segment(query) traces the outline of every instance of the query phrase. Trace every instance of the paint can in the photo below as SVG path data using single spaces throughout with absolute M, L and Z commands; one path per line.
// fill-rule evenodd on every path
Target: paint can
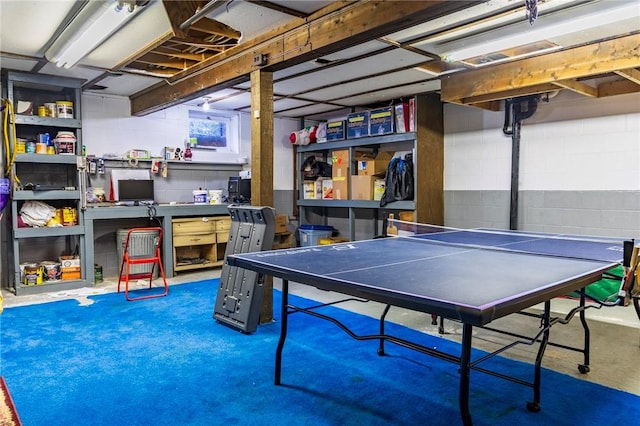
M 53 118 L 57 117 L 56 104 L 57 103 L 45 103 L 44 105 L 47 118 L 48 117 L 53 117 Z
M 43 143 L 36 143 L 36 153 L 39 154 L 46 154 L 47 152 L 47 144 Z
M 193 193 L 193 199 L 194 204 L 206 204 L 207 195 L 207 191 L 203 190 L 194 190 Z
M 75 145 L 77 140 L 75 134 L 70 131 L 59 131 L 56 136 L 55 141 L 56 150 L 58 154 L 75 154 Z
M 26 151 L 26 145 L 27 141 L 25 139 L 17 138 L 16 140 L 14 153 L 19 154 L 24 154 Z
M 101 265 L 95 264 L 94 265 L 94 277 L 95 283 L 102 283 L 103 281 L 103 269 Z
M 36 151 L 36 142 L 34 141 L 27 141 L 25 145 L 25 152 L 28 153 L 35 153 Z
M 42 284 L 43 280 L 42 267 L 36 263 L 26 263 L 24 265 L 23 280 L 23 284 L 29 286 L 37 285 Z
M 72 226 L 77 224 L 77 213 L 76 208 L 70 207 L 64 207 L 62 210 L 62 225 L 65 226 Z
M 213 205 L 222 204 L 223 194 L 223 190 L 210 190 L 209 193 L 209 204 L 215 204 Z
M 56 104 L 56 116 L 59 118 L 66 118 L 73 119 L 73 102 L 67 101 L 56 101 L 55 106 Z
M 61 279 L 61 266 L 60 262 L 52 261 L 42 261 L 41 265 L 43 269 L 43 275 L 44 281 L 53 281 Z

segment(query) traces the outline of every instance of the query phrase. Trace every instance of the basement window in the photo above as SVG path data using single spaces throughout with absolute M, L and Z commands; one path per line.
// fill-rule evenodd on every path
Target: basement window
M 226 152 L 237 153 L 238 149 L 237 132 L 235 128 L 238 124 L 237 117 L 221 113 L 189 110 L 189 138 L 191 146 L 195 148 L 211 150 L 221 152 Z

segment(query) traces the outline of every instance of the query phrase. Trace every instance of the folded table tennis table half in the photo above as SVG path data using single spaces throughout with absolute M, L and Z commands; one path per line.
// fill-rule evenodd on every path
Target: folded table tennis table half
M 387 306 L 380 318 L 380 333 L 367 336 L 358 336 L 360 340 L 380 340 L 379 354 L 384 355 L 384 342 L 388 341 L 458 364 L 460 368 L 459 403 L 463 424 L 472 424 L 469 408 L 469 386 L 470 370 L 477 370 L 533 387 L 533 400 L 526 405 L 530 411 L 538 411 L 540 399 L 540 368 L 552 324 L 568 322 L 575 314 L 579 315 L 585 334 L 584 348 L 567 348 L 584 353 L 584 363 L 578 365 L 581 372 L 589 371 L 589 333 L 584 312 L 587 307 L 583 291 L 576 309 L 564 318 L 551 318 L 550 300 L 582 289 L 601 278 L 604 272 L 619 264 L 623 257 L 623 240 L 596 237 L 585 239 L 564 235 L 491 230 L 456 230 L 447 228 L 429 229 L 429 225 L 398 222 L 399 231 L 396 237 L 365 240 L 328 245 L 232 255 L 227 257 L 228 264 L 282 278 L 281 333 L 276 353 L 275 384 L 281 383 L 282 352 L 286 338 L 288 315 L 293 312 L 304 312 L 320 318 L 332 320 L 315 310 L 288 305 L 288 281 L 305 284 L 359 298 L 379 302 Z M 496 319 L 522 311 L 540 303 L 544 304 L 540 331 L 531 341 L 540 343 L 534 366 L 534 379 L 531 383 L 485 370 L 471 359 L 473 326 L 486 326 Z M 444 354 L 413 342 L 407 342 L 384 333 L 384 318 L 390 306 L 396 306 L 456 320 L 462 323 L 461 355 Z M 338 323 L 339 327 L 349 332 L 343 325 Z

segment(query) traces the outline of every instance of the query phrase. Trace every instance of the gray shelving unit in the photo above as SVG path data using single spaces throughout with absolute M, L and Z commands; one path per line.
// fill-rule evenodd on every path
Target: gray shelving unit
M 360 149 L 394 151 L 415 150 L 416 133 L 411 132 L 366 137 L 321 143 L 316 143 L 304 146 L 297 146 L 298 165 L 302 165 L 305 159 L 310 155 L 317 155 L 327 160 L 334 150 L 349 149 L 350 165 L 350 173 L 355 175 L 355 153 Z M 327 200 L 303 199 L 303 173 L 298 169 L 298 198 L 297 205 L 299 209 L 300 224 L 308 223 L 306 208 L 320 208 L 325 209 L 340 208 L 348 210 L 348 236 L 350 240 L 355 240 L 356 211 L 360 209 L 374 210 L 375 223 L 371 230 L 371 237 L 381 233 L 378 224 L 379 218 L 377 213 L 381 210 L 415 210 L 415 201 L 397 201 L 380 207 L 380 201 L 368 200 Z M 349 198 L 351 197 L 349 188 Z
M 75 154 L 51 154 L 17 153 L 11 168 L 12 191 L 11 202 L 11 219 L 8 225 L 8 252 L 10 256 L 7 286 L 15 290 L 16 295 L 34 294 L 43 292 L 75 289 L 87 285 L 87 274 L 94 272 L 81 268 L 80 279 L 44 281 L 37 285 L 26 285 L 21 276 L 21 264 L 55 261 L 59 255 L 77 253 L 81 261 L 85 254 L 85 228 L 83 224 L 83 192 L 82 159 L 79 155 L 82 145 L 81 92 L 82 80 L 48 75 L 36 75 L 15 71 L 3 71 L 3 97 L 8 98 L 15 106 L 19 100 L 33 102 L 33 115 L 15 114 L 13 122 L 9 129 L 10 149 L 14 152 L 14 137 L 32 140 L 39 134 L 48 133 L 53 141 L 59 131 L 73 132 L 76 137 Z M 20 210 L 26 201 L 40 201 L 57 208 L 69 207 L 76 209 L 77 225 L 53 227 L 19 227 Z M 74 118 L 41 117 L 37 115 L 37 106 L 62 100 L 73 102 Z M 62 189 L 48 190 L 34 190 L 24 189 L 28 183 L 55 186 Z

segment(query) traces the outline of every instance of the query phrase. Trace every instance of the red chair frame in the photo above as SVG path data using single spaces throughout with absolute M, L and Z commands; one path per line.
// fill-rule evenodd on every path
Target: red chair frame
M 163 235 L 163 229 L 160 227 L 140 227 L 130 229 L 127 233 L 119 275 L 117 292 L 120 293 L 121 282 L 124 278 L 125 284 L 125 296 L 126 300 L 131 301 L 154 298 L 163 297 L 168 294 L 168 286 L 161 258 L 161 246 Z M 164 292 L 150 295 L 146 295 L 138 297 L 129 297 L 129 282 L 130 278 L 149 278 L 149 289 L 152 289 L 153 276 L 156 265 L 158 265 L 160 274 L 164 284 Z M 132 237 L 135 238 L 135 234 L 143 232 L 147 233 L 157 231 L 158 236 L 153 249 L 153 254 L 146 253 L 137 255 L 129 253 L 129 248 Z M 152 264 L 151 271 L 149 272 L 130 274 L 130 265 L 140 265 L 143 264 Z

